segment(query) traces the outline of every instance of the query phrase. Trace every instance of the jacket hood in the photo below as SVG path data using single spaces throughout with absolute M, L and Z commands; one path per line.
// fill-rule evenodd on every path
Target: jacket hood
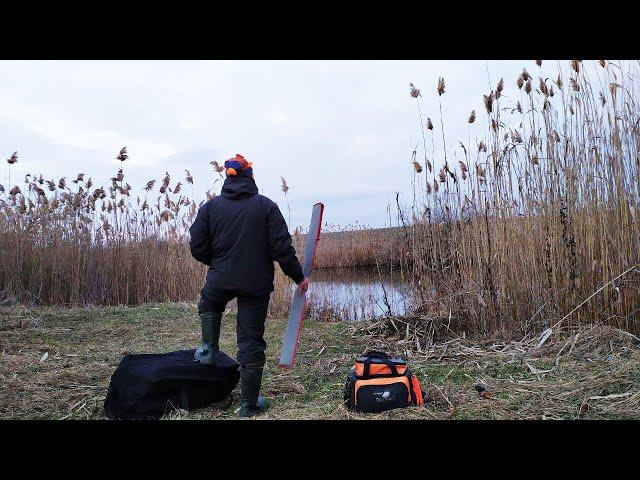
M 242 199 L 258 193 L 258 189 L 254 180 L 252 177 L 242 173 L 241 173 L 236 176 L 231 176 L 227 177 L 221 190 L 221 195 L 230 199 Z

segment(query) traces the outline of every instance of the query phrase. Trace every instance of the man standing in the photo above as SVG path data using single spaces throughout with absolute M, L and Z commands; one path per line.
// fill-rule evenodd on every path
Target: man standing
M 240 417 L 248 417 L 263 412 L 267 407 L 266 401 L 259 393 L 265 359 L 264 325 L 270 294 L 273 290 L 274 270 L 273 262 L 277 261 L 284 273 L 295 282 L 302 293 L 306 292 L 309 281 L 305 277 L 294 250 L 285 220 L 276 204 L 266 197 L 259 194 L 253 177 L 252 164 L 238 154 L 225 162 L 226 178 L 220 195 L 206 202 L 199 210 L 196 218 L 190 229 L 190 245 L 192 256 L 209 267 L 198 308 L 202 327 L 202 345 L 196 350 L 195 359 L 205 364 L 213 364 L 219 349 L 218 345 L 222 315 L 229 300 L 237 298 L 238 309 L 236 330 L 238 350 L 237 357 L 240 367 L 241 407 Z

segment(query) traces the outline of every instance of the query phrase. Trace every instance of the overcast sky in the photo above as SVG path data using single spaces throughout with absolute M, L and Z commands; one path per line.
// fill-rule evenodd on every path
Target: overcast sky
M 533 60 L 514 61 L 0 61 L 0 183 L 6 184 L 8 164 L 3 160 L 18 150 L 19 162 L 12 170 L 12 185 L 27 173 L 43 174 L 47 178 L 74 177 L 80 172 L 92 177 L 96 186 L 107 183 L 120 166 L 115 157 L 121 147 L 126 145 L 131 159 L 125 163 L 126 179 L 139 194 L 147 180 L 164 176 L 165 171 L 184 183 L 184 170 L 188 168 L 196 179 L 195 198 L 200 201 L 216 177 L 209 163 L 240 153 L 253 162 L 256 181 L 262 193 L 277 201 L 287 218 L 285 198 L 280 189 L 281 174 L 290 185 L 291 224 L 308 226 L 312 203 L 324 201 L 326 222 L 344 226 L 356 223 L 380 227 L 389 223 L 386 208 L 397 190 L 408 200 L 411 192 L 411 151 L 422 142 L 416 101 L 409 96 L 409 81 L 422 90 L 422 115 L 431 117 L 439 130 L 437 82 L 440 75 L 446 80 L 446 93 L 442 98 L 448 149 L 452 152 L 460 140 L 467 144 L 469 112 L 475 108 L 479 120 L 471 132 L 472 138 L 484 131 L 485 119 L 481 98 L 504 76 L 506 97 L 519 95 L 514 82 L 524 66 L 537 79 L 538 69 Z M 544 62 L 543 76 L 555 75 L 556 62 Z M 442 145 L 437 129 L 436 146 Z M 443 163 L 435 158 L 436 169 Z

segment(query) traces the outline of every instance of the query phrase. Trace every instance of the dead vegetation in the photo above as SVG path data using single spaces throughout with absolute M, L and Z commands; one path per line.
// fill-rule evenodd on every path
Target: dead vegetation
M 375 267 L 380 264 L 389 267 L 402 265 L 402 252 L 406 250 L 406 243 L 402 229 L 396 227 L 386 228 L 372 228 L 365 225 L 357 224 L 342 226 L 330 224 L 323 224 L 322 233 L 319 240 L 314 264 L 314 268 L 338 268 Z M 302 233 L 302 229 L 295 229 L 294 234 L 294 245 L 302 260 L 307 235 Z
M 378 346 L 405 356 L 423 372 L 433 368 L 445 376 L 433 377 L 427 391 L 434 407 L 445 410 L 452 417 L 467 418 L 553 419 L 600 418 L 640 418 L 640 338 L 622 330 L 606 325 L 584 327 L 556 336 L 546 335 L 518 340 L 507 341 L 496 339 L 471 340 L 463 336 L 454 336 L 451 331 L 441 332 L 438 341 L 429 340 L 420 342 L 410 322 L 399 319 L 385 319 L 373 323 L 349 326 L 353 335 L 378 339 Z M 466 404 L 469 400 L 482 403 L 482 411 L 470 414 Z M 474 391 L 470 393 L 471 383 Z
M 186 169 L 183 177 L 175 180 L 168 171 L 159 179 L 150 179 L 144 187 L 133 187 L 128 183 L 124 165 L 130 158 L 124 146 L 116 157 L 120 167 L 105 188 L 83 172 L 72 178 L 46 179 L 41 175 L 27 174 L 22 183 L 11 188 L 0 187 L 0 304 L 57 305 L 66 306 L 117 305 L 136 305 L 153 302 L 197 301 L 207 268 L 191 258 L 188 242 L 188 231 L 201 204 L 216 194 L 214 190 L 206 191 L 206 197 L 197 202 L 191 173 Z M 288 307 L 289 283 L 277 268 L 276 289 L 270 306 L 271 314 L 282 315 Z M 214 165 L 215 189 L 222 184 L 221 166 Z M 7 160 L 9 172 L 19 157 L 15 154 Z
M 558 323 L 577 326 L 599 321 L 637 334 L 640 314 L 640 224 L 638 216 L 640 193 L 640 112 L 637 63 L 573 61 L 568 64 L 540 62 L 532 74 L 525 70 L 511 81 L 498 80 L 484 97 L 484 114 L 472 112 L 468 120 L 469 138 L 447 144 L 442 115 L 448 93 L 441 78 L 433 88 L 433 109 L 440 114 L 440 123 L 422 117 L 425 99 L 411 86 L 409 100 L 417 104 L 423 141 L 410 157 L 414 188 L 411 208 L 402 210 L 398 204 L 400 222 L 410 240 L 408 267 L 412 270 L 414 287 L 428 319 L 451 316 L 462 324 L 468 334 L 488 335 L 505 330 L 521 336 L 544 330 Z M 415 168 L 419 159 L 426 168 Z
M 395 228 L 370 229 L 356 223 L 343 228 L 327 225 L 317 255 L 318 266 L 396 265 L 410 280 L 426 320 L 450 316 L 469 334 L 483 336 L 497 332 L 520 336 L 542 331 L 558 323 L 574 327 L 597 321 L 639 334 L 640 304 L 640 151 L 640 114 L 637 63 L 576 60 L 552 67 L 541 61 L 506 80 L 495 81 L 481 98 L 483 110 L 470 105 L 471 115 L 464 115 L 468 138 L 448 141 L 442 114 L 452 90 L 441 77 L 431 86 L 438 103 L 427 104 L 426 91 L 411 84 L 408 100 L 417 103 L 421 139 L 406 166 L 412 177 L 411 206 L 400 204 L 400 191 L 387 212 L 391 226 L 392 206 L 396 211 Z M 131 161 L 124 147 L 116 157 L 121 167 L 105 186 L 98 187 L 85 172 L 73 178 L 46 179 L 29 173 L 21 184 L 0 186 L 0 301 L 47 305 L 136 305 L 148 302 L 196 301 L 206 269 L 189 258 L 185 233 L 198 207 L 189 170 L 178 181 L 168 173 L 135 188 L 127 183 L 124 166 Z M 285 314 L 290 295 L 290 283 L 279 274 L 271 307 L 273 316 Z M 21 159 L 16 151 L 7 161 L 8 174 Z M 440 116 L 433 121 L 422 114 L 427 106 Z M 214 176 L 221 181 L 223 168 L 213 160 Z M 280 185 L 289 209 L 286 179 Z M 296 235 L 299 249 L 304 237 Z
M 537 349 L 538 337 L 511 341 L 445 337 L 419 350 L 413 339 L 404 338 L 403 327 L 393 335 L 365 334 L 368 327 L 378 324 L 365 322 L 354 326 L 341 323 L 307 322 L 302 331 L 296 367 L 289 371 L 276 367 L 284 320 L 268 320 L 266 330 L 268 362 L 262 387 L 273 403 L 266 419 L 597 419 L 640 418 L 640 344 L 635 336 L 609 326 L 601 325 L 551 336 Z M 199 343 L 199 329 L 195 304 L 166 304 L 128 308 L 120 307 L 73 309 L 5 307 L 0 316 L 0 419 L 104 419 L 102 407 L 110 377 L 122 356 L 128 353 L 161 352 L 193 348 Z M 427 408 L 411 408 L 374 415 L 356 414 L 345 409 L 342 402 L 344 380 L 356 356 L 370 349 L 379 349 L 407 357 L 428 395 Z M 225 409 L 214 406 L 190 412 L 168 408 L 164 419 L 214 419 L 237 418 L 238 395 L 235 391 L 234 404 Z M 229 315 L 223 322 L 221 343 L 223 350 L 235 353 L 234 317 Z

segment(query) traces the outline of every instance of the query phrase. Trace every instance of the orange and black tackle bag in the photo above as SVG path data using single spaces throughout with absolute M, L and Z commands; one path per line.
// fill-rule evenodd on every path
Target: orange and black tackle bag
M 364 355 L 357 358 L 355 365 L 351 370 L 346 381 L 344 393 L 344 401 L 347 408 L 360 412 L 379 412 L 416 405 L 424 405 L 423 394 L 419 381 L 412 373 L 404 359 L 398 358 L 390 358 L 386 353 L 375 351 L 369 351 Z

